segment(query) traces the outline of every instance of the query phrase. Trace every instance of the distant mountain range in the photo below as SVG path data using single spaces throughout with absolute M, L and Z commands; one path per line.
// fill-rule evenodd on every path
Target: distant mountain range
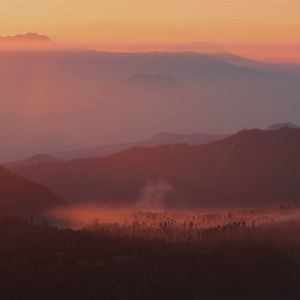
M 300 127 L 292 123 L 288 122 L 286 123 L 281 123 L 273 124 L 266 128 L 266 130 L 277 130 L 283 128 L 292 128 L 296 129 L 300 128 Z
M 300 195 L 300 130 L 285 127 L 277 130 L 245 130 L 225 139 L 198 146 L 182 144 L 165 145 L 152 148 L 137 147 L 103 158 L 90 158 L 60 162 L 55 162 L 20 168 L 16 171 L 23 176 L 47 186 L 61 196 L 72 201 L 79 202 L 94 201 L 98 203 L 125 205 L 137 203 L 144 196 L 145 186 L 147 191 L 149 184 L 156 198 L 156 185 L 159 192 L 161 184 L 167 184 L 168 195 L 162 196 L 162 201 L 173 207 L 244 207 L 272 205 L 282 203 L 299 203 Z
M 67 160 L 80 158 L 95 157 L 101 157 L 110 155 L 130 148 L 139 146 L 142 147 L 152 147 L 160 145 L 173 144 L 183 144 L 198 145 L 222 139 L 227 137 L 228 135 L 207 134 L 203 133 L 188 134 L 168 133 L 162 133 L 155 135 L 149 139 L 142 140 L 137 142 L 117 144 L 94 147 L 79 150 L 55 153 L 50 157 L 55 157 L 60 159 Z M 49 159 L 45 160 L 49 162 Z
M 23 178 L 13 173 L 0 165 L 0 214 L 41 214 L 47 212 L 47 210 L 66 205 L 66 202 L 61 198 L 55 195 L 47 188 L 39 184 L 33 182 L 29 180 Z
M 81 149 L 77 150 L 53 153 L 54 154 L 39 154 L 20 160 L 5 163 L 4 166 L 12 170 L 44 163 L 57 162 L 61 160 L 68 160 L 92 157 L 102 157 L 114 154 L 121 151 L 135 147 L 152 147 L 160 145 L 173 144 L 181 144 L 198 145 L 222 139 L 228 137 L 228 135 L 207 134 L 203 133 L 187 134 L 169 133 L 160 133 L 151 137 L 151 138 L 140 141 L 116 144 L 99 146 Z
M 12 169 L 34 165 L 43 163 L 56 162 L 63 160 L 69 160 L 83 158 L 102 157 L 114 154 L 135 147 L 153 147 L 161 145 L 178 144 L 199 145 L 227 138 L 231 135 L 208 134 L 204 133 L 184 134 L 166 132 L 155 135 L 148 139 L 132 142 L 108 145 L 103 145 L 75 150 L 61 152 L 57 152 L 52 154 L 38 154 L 25 159 L 20 160 L 7 163 L 4 164 L 6 168 Z M 298 126 L 292 123 L 280 123 L 276 124 L 273 124 L 267 127 L 266 130 L 275 130 L 286 127 L 291 128 L 299 128 Z
M 270 77 L 269 72 L 236 66 L 206 55 L 191 53 L 108 53 L 74 49 L 60 51 L 0 51 L 0 87 L 3 104 L 9 111 L 13 109 L 15 114 L 0 113 L 0 118 L 17 133 L 13 136 L 6 137 L 6 133 L 0 130 L 0 138 L 4 141 L 4 145 L 16 145 L 3 147 L 0 160 L 12 160 L 36 151 L 40 153 L 51 153 L 55 149 L 77 148 L 93 143 L 101 138 L 107 144 L 114 140 L 122 140 L 125 136 L 132 140 L 136 140 L 153 132 L 166 131 L 176 131 L 192 132 L 200 128 L 205 128 L 210 131 L 218 131 L 222 126 L 211 125 L 211 114 L 219 117 L 226 111 L 234 112 L 234 110 L 221 108 L 227 103 L 216 103 L 208 94 L 207 89 L 224 95 L 224 91 L 217 82 L 230 81 L 236 86 L 236 80 Z M 33 119 L 31 107 L 32 103 L 37 103 Z M 228 100 L 235 99 L 227 94 Z M 76 131 L 76 138 L 70 138 Z M 17 81 L 18 89 L 14 89 Z M 32 122 L 26 122 L 29 117 Z M 215 82 L 210 83 L 213 77 Z M 53 122 L 54 115 L 57 121 Z M 27 139 L 23 141 L 25 134 Z
M 207 53 L 154 52 L 146 53 L 110 53 L 71 48 L 50 50 L 46 47 L 40 50 L 6 51 L 1 45 L 0 58 L 0 94 L 3 108 L 0 112 L 0 118 L 5 127 L 0 128 L 0 139 L 3 145 L 0 155 L 0 161 L 10 161 L 36 153 L 50 153 L 63 151 L 67 149 L 79 149 L 96 143 L 111 144 L 116 141 L 139 140 L 156 132 L 196 132 L 201 128 L 206 132 L 234 132 L 242 128 L 263 127 L 280 119 L 300 122 L 297 112 L 300 107 L 298 99 L 300 72 L 287 72 L 292 68 L 262 64 L 228 53 L 219 52 Z M 37 34 L 27 34 L 15 39 L 45 40 Z M 177 45 L 178 49 L 187 47 L 211 48 L 197 43 L 197 45 Z M 7 126 L 14 132 L 13 136 L 7 133 Z

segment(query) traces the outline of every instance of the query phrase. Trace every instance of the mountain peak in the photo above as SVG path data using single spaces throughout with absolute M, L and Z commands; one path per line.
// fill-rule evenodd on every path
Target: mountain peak
M 0 45 L 2 49 L 7 49 L 31 48 L 40 48 L 51 47 L 56 44 L 50 39 L 50 38 L 45 35 L 43 35 L 36 33 L 29 32 L 24 34 L 19 34 L 12 36 L 0 36 Z
M 284 128 L 286 128 L 299 129 L 300 127 L 290 122 L 285 122 L 287 123 L 279 123 L 273 124 L 267 127 L 266 130 L 276 130 Z
M 36 33 L 29 32 L 25 34 L 20 34 L 12 36 L 0 36 L 0 41 L 9 42 L 24 42 L 28 41 L 33 42 L 52 42 L 52 40 L 48 37 L 45 35 L 43 35 Z

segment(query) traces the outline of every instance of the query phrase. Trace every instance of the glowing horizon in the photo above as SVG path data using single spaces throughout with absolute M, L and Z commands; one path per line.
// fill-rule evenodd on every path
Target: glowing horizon
M 256 59 L 280 61 L 300 61 L 300 55 L 298 49 L 300 41 L 294 37 L 300 36 L 300 21 L 298 14 L 300 7 L 300 2 L 296 0 L 266 0 L 262 2 L 257 0 L 249 2 L 234 0 L 226 0 L 221 3 L 216 0 L 191 0 L 187 3 L 177 0 L 167 0 L 163 2 L 157 0 L 149 1 L 127 0 L 123 1 L 117 0 L 104 1 L 88 0 L 47 0 L 43 1 L 33 0 L 5 0 L 2 4 L 0 23 L 0 35 L 13 35 L 26 32 L 38 32 L 46 35 L 61 43 L 73 43 L 106 50 L 137 48 L 143 45 L 159 45 L 185 43 L 193 43 L 199 41 L 205 41 L 229 50 L 234 49 L 237 54 L 243 55 Z

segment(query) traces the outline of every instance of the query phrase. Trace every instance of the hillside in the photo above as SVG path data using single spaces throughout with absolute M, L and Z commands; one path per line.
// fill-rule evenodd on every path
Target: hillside
M 17 214 L 25 214 L 29 213 L 31 214 L 42 213 L 49 209 L 56 208 L 54 207 L 65 205 L 66 203 L 62 198 L 58 197 L 51 192 L 45 187 L 39 184 L 37 184 L 14 174 L 8 170 L 1 166 L 0 167 L 0 213 Z
M 101 203 L 120 204 L 135 204 L 150 188 L 150 196 L 160 197 L 170 205 L 183 207 L 247 206 L 271 205 L 283 202 L 299 202 L 300 198 L 300 134 L 299 129 L 282 128 L 274 131 L 250 130 L 244 130 L 226 139 L 199 146 L 192 146 L 183 144 L 160 146 L 152 148 L 136 147 L 105 158 L 83 159 L 64 162 L 48 163 L 26 168 L 18 169 L 19 173 L 26 177 L 46 185 L 62 197 L 76 201 L 96 201 Z M 157 195 L 161 189 L 162 183 L 171 188 L 165 189 L 169 192 L 162 195 Z

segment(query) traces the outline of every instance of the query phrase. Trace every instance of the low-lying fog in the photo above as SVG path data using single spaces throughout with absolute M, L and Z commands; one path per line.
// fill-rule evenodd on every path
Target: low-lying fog
M 53 219 L 60 222 L 64 226 L 75 228 L 80 228 L 96 224 L 116 224 L 120 225 L 141 224 L 147 227 L 158 227 L 165 222 L 173 228 L 186 227 L 198 229 L 209 228 L 226 224 L 243 222 L 248 226 L 256 225 L 256 226 L 269 224 L 282 223 L 300 219 L 300 208 L 293 206 L 282 206 L 266 208 L 240 209 L 218 209 L 179 210 L 155 208 L 151 209 L 150 207 L 144 208 L 138 205 L 132 207 L 116 208 L 110 208 L 106 206 L 101 206 L 93 204 L 85 205 L 71 206 L 66 208 L 58 209 L 49 212 L 49 216 Z

